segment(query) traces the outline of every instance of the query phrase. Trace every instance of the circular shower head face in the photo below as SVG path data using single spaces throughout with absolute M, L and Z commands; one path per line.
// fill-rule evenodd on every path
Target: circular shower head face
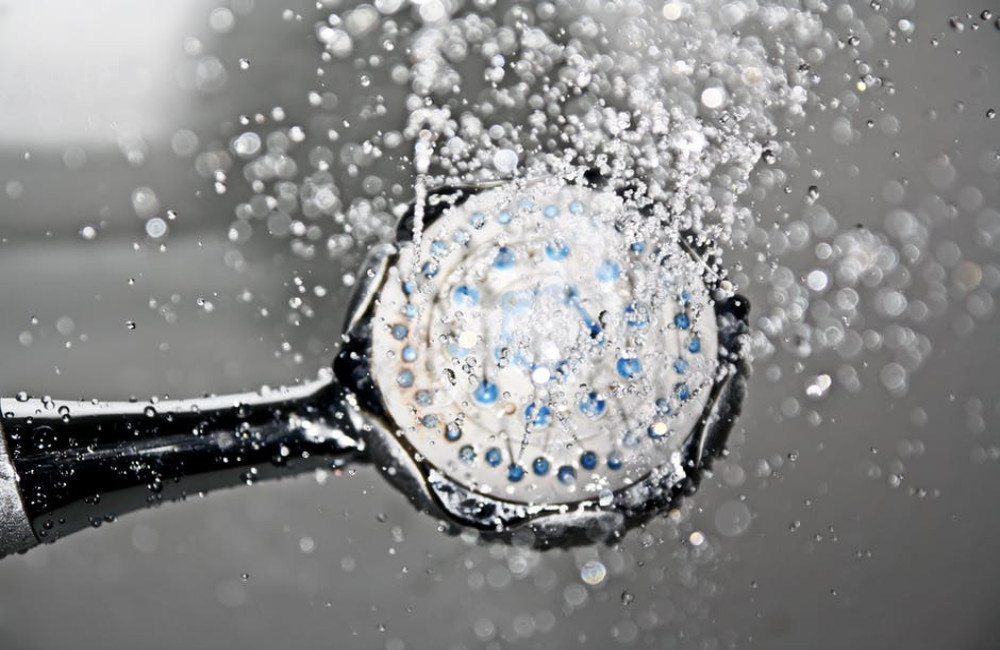
M 717 322 L 704 264 L 673 238 L 659 234 L 656 242 L 644 240 L 633 227 L 644 219 L 616 193 L 555 181 L 486 189 L 447 209 L 410 242 L 403 243 L 387 273 L 372 314 L 371 373 L 386 412 L 415 456 L 473 492 L 516 504 L 548 506 L 594 500 L 638 482 L 656 468 L 671 464 L 680 469 L 682 448 L 697 428 L 719 368 Z

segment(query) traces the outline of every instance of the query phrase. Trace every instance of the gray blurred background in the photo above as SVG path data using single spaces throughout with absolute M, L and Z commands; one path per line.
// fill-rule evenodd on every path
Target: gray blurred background
M 837 358 L 773 359 L 756 368 L 729 457 L 674 522 L 659 519 L 617 545 L 542 553 L 446 535 L 367 466 L 352 473 L 308 475 L 166 505 L 0 562 L 0 649 L 57 648 L 448 648 L 505 647 L 804 648 L 997 648 L 1000 587 L 995 496 L 1000 490 L 999 333 L 991 312 L 973 317 L 959 295 L 945 314 L 919 326 L 934 348 L 902 397 L 890 397 L 880 384 L 881 355 L 855 365 L 864 389 L 852 394 L 835 384 L 824 399 L 811 402 L 801 394 L 808 377 L 837 370 Z M 234 391 L 311 379 L 330 360 L 342 319 L 343 275 L 354 270 L 359 252 L 308 260 L 292 254 L 287 239 L 256 236 L 238 247 L 227 240 L 234 208 L 252 194 L 241 178 L 228 179 L 223 195 L 197 170 L 192 156 L 240 133 L 239 117 L 283 107 L 284 123 L 315 132 L 330 120 L 307 96 L 358 74 L 346 62 L 317 79 L 318 46 L 312 26 L 328 14 L 311 3 L 104 0 L 85 3 L 0 0 L 0 393 L 107 398 Z M 761 214 L 802 210 L 805 188 L 814 183 L 842 229 L 858 223 L 879 228 L 887 211 L 886 181 L 904 182 L 909 203 L 935 191 L 956 213 L 932 235 L 931 250 L 946 259 L 957 245 L 964 259 L 996 265 L 996 251 L 977 241 L 976 211 L 998 205 L 998 121 L 985 116 L 1000 105 L 1000 28 L 978 17 L 988 4 L 959 0 L 921 4 L 905 14 L 916 24 L 911 44 L 876 42 L 868 60 L 886 60 L 897 93 L 861 107 L 853 125 L 861 132 L 848 147 L 830 142 L 831 115 L 815 114 L 795 138 L 802 159 L 789 191 L 756 204 Z M 152 189 L 169 233 L 150 236 L 145 199 L 135 188 Z M 309 295 L 310 315 L 288 309 L 299 279 L 329 292 Z M 942 190 L 927 168 L 946 153 L 959 176 Z M 608 569 L 601 585 L 584 585 L 579 567 L 598 558 Z M 899 118 L 898 136 L 876 127 L 884 113 Z M 766 303 L 765 288 L 749 278 L 751 303 Z M 968 13 L 965 30 L 949 27 L 949 16 Z M 800 410 L 781 407 L 788 395 L 799 395 Z M 748 511 L 752 519 L 734 527 L 733 514 Z M 982 201 L 968 201 L 968 187 L 977 188 Z

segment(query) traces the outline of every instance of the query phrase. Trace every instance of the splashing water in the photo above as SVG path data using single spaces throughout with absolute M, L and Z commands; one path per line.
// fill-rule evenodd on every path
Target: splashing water
M 259 151 L 250 153 L 252 138 L 237 136 L 230 151 L 207 151 L 198 158 L 199 169 L 209 176 L 229 173 L 235 157 L 257 194 L 238 208 L 230 239 L 242 244 L 262 220 L 271 236 L 290 237 L 292 252 L 308 260 L 325 251 L 351 268 L 359 257 L 349 252 L 393 238 L 395 222 L 415 197 L 414 241 L 423 237 L 422 209 L 429 188 L 597 171 L 637 208 L 618 226 L 629 241 L 670 242 L 678 230 L 721 245 L 731 287 L 756 292 L 751 354 L 773 382 L 790 372 L 803 373 L 800 395 L 786 395 L 780 409 L 787 417 L 806 413 L 814 424 L 820 415 L 802 408 L 800 399 L 823 400 L 840 389 L 851 394 L 863 388 L 857 362 L 879 365 L 878 380 L 889 395 L 902 395 L 932 349 L 922 324 L 947 315 L 951 280 L 970 309 L 956 318 L 952 328 L 963 331 L 990 314 L 1000 277 L 995 266 L 964 259 L 950 248 L 931 254 L 932 232 L 950 221 L 954 210 L 943 196 L 955 186 L 956 163 L 943 155 L 929 163 L 925 176 L 938 193 L 910 197 L 900 182 L 886 181 L 880 192 L 890 206 L 882 227 L 857 228 L 829 207 L 821 190 L 823 169 L 801 170 L 813 146 L 807 134 L 823 133 L 822 146 L 849 146 L 861 136 L 855 122 L 861 94 L 874 101 L 894 95 L 894 86 L 865 55 L 875 41 L 868 28 L 885 24 L 890 42 L 909 39 L 915 26 L 909 17 L 882 23 L 882 5 L 871 7 L 878 20 L 866 22 L 852 6 L 793 1 L 621 2 L 564 1 L 501 6 L 486 0 L 466 4 L 437 0 L 414 3 L 390 0 L 338 8 L 316 27 L 324 69 L 355 76 L 354 88 L 316 91 L 309 96 L 326 130 L 279 126 L 261 137 Z M 997 220 L 974 187 L 957 197 L 962 209 L 981 212 L 976 222 L 984 247 L 994 246 Z M 899 132 L 899 120 L 887 112 L 867 125 L 891 136 Z M 789 204 L 798 176 L 809 176 L 801 207 Z M 996 168 L 996 152 L 984 151 L 978 165 L 985 170 Z M 307 164 L 293 150 L 308 145 Z
M 327 237 L 327 250 L 334 256 L 374 238 L 390 239 L 393 217 L 411 197 L 382 170 L 392 160 L 410 160 L 417 211 L 415 238 L 419 239 L 424 188 L 518 177 L 539 177 L 581 169 L 597 170 L 614 185 L 634 184 L 636 202 L 654 206 L 654 218 L 642 215 L 623 225 L 632 239 L 652 242 L 673 236 L 660 225 L 666 217 L 676 230 L 693 230 L 704 239 L 726 244 L 753 222 L 751 211 L 738 200 L 750 187 L 751 174 L 761 158 L 773 162 L 789 147 L 778 135 L 803 118 L 810 80 L 807 61 L 819 59 L 832 42 L 818 16 L 795 2 L 760 5 L 754 2 L 669 3 L 662 7 L 640 3 L 596 3 L 562 2 L 503 8 L 484 1 L 459 10 L 451 2 L 387 2 L 346 8 L 316 28 L 326 66 L 369 52 L 367 42 L 380 44 L 372 67 L 357 78 L 362 92 L 376 75 L 387 81 L 359 112 L 373 123 L 368 129 L 355 128 L 349 139 L 337 129 L 325 134 L 340 150 L 317 144 L 308 156 L 315 170 L 296 186 L 290 181 L 301 173 L 288 153 L 303 137 L 291 137 L 295 128 L 274 130 L 264 151 L 245 165 L 244 172 L 260 195 L 238 209 L 232 239 L 243 242 L 253 220 L 265 218 L 271 234 L 293 235 L 293 252 L 312 258 L 328 217 L 342 226 Z M 399 93 L 406 110 L 405 123 L 396 131 L 387 115 L 391 93 Z M 331 170 L 335 160 L 346 166 L 350 184 L 337 183 Z M 337 106 L 336 94 L 314 92 L 316 107 Z M 395 188 L 372 199 L 364 197 L 366 187 Z M 409 140 L 416 156 L 396 153 Z M 227 151 L 202 155 L 224 161 Z

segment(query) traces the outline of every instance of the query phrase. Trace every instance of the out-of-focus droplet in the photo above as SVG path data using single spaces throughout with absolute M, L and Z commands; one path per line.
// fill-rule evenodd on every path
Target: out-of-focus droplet
M 580 574 L 582 580 L 588 585 L 595 586 L 603 582 L 606 577 L 606 568 L 604 564 L 596 560 L 592 560 L 587 562 L 581 567 Z
M 235 138 L 232 143 L 232 149 L 238 155 L 244 158 L 249 158 L 255 155 L 260 151 L 262 142 L 260 137 L 256 132 L 249 131 L 241 134 Z
M 516 152 L 510 149 L 498 149 L 493 156 L 493 164 L 495 169 L 499 172 L 505 174 L 512 174 L 517 169 L 518 161 L 518 157 Z
M 701 101 L 704 106 L 709 109 L 714 110 L 721 108 L 725 103 L 727 99 L 727 94 L 724 88 L 718 86 L 714 86 L 705 89 L 701 95 Z
M 749 528 L 752 518 L 749 508 L 742 501 L 727 501 L 718 508 L 715 514 L 715 521 L 716 527 L 720 534 L 729 537 L 733 537 L 741 535 Z
M 145 225 L 145 230 L 148 236 L 153 239 L 159 239 L 165 236 L 169 230 L 167 224 L 161 217 L 155 217 L 148 220 Z

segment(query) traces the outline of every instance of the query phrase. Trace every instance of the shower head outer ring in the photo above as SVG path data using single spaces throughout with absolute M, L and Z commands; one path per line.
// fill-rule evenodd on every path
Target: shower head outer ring
M 748 329 L 749 301 L 722 286 L 719 276 L 705 280 L 712 292 L 718 333 L 718 373 L 703 410 L 682 448 L 679 459 L 652 468 L 642 479 L 614 492 L 611 505 L 599 505 L 596 496 L 567 504 L 534 504 L 517 502 L 479 492 L 452 478 L 423 457 L 403 435 L 384 405 L 371 370 L 373 313 L 390 268 L 398 261 L 400 247 L 411 242 L 415 210 L 412 204 L 397 227 L 396 245 L 384 244 L 371 249 L 360 277 L 365 279 L 354 295 L 347 313 L 343 346 L 333 364 L 337 390 L 355 429 L 364 442 L 367 456 L 394 485 L 420 509 L 443 517 L 457 531 L 464 527 L 478 529 L 484 536 L 501 538 L 526 537 L 537 547 L 560 546 L 606 539 L 672 507 L 679 497 L 696 492 L 702 474 L 722 452 L 746 394 L 746 381 L 750 368 L 743 350 Z M 497 184 L 443 187 L 428 192 L 423 217 L 425 227 L 478 193 Z M 720 268 L 711 242 L 699 240 L 690 233 L 681 233 L 682 246 L 712 268 Z M 564 180 L 598 190 L 610 189 L 602 175 L 589 172 Z M 634 186 L 613 189 L 620 196 L 634 198 L 641 190 Z M 641 210 L 653 212 L 651 204 Z

